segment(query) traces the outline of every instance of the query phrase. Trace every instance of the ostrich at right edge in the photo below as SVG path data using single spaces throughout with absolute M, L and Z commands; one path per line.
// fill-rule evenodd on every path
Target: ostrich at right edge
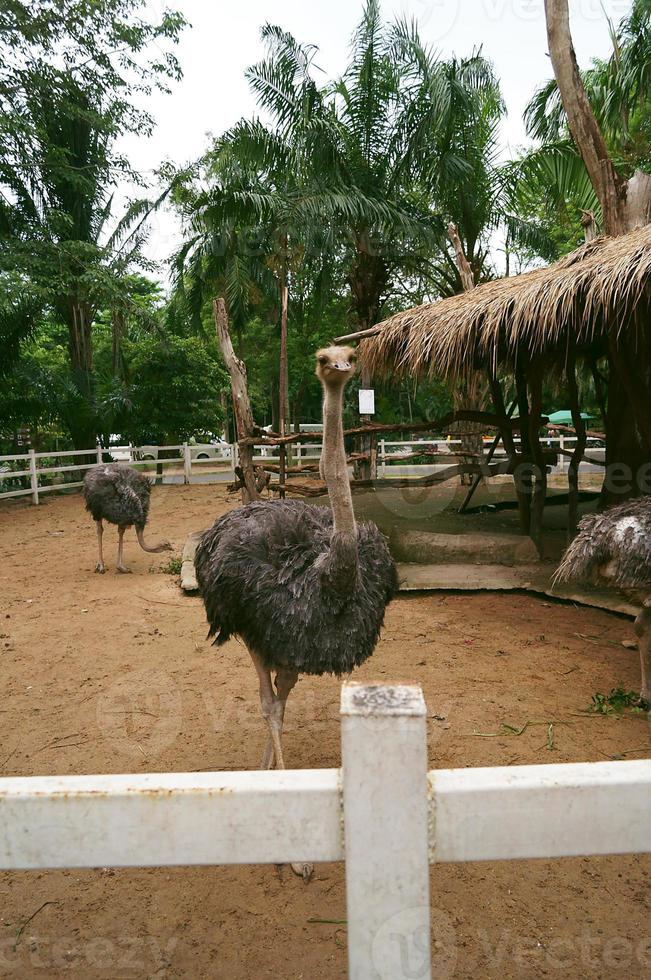
M 581 581 L 592 584 L 607 584 L 626 589 L 646 591 L 647 595 L 642 609 L 635 622 L 635 629 L 638 639 L 641 667 L 641 700 L 651 707 L 651 497 L 646 496 L 633 499 L 609 508 L 602 513 L 587 516 L 579 523 L 579 532 L 568 548 L 554 577 L 554 582 Z
M 328 487 L 332 510 L 294 500 L 256 501 L 225 514 L 202 536 L 195 557 L 195 566 L 210 628 L 218 647 L 235 634 L 243 639 L 258 675 L 262 714 L 269 732 L 261 768 L 285 768 L 281 742 L 286 701 L 300 674 L 347 674 L 373 654 L 384 619 L 385 607 L 397 590 L 396 570 L 385 538 L 374 524 L 355 524 L 342 424 L 344 387 L 355 372 L 356 353 L 351 348 L 332 347 L 317 352 L 317 374 L 324 389 L 321 473 Z M 313 871 L 310 865 L 291 865 L 306 881 Z

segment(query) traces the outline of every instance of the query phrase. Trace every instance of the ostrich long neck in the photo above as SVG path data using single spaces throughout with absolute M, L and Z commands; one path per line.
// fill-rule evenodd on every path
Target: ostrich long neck
M 324 423 L 322 458 L 322 473 L 328 488 L 333 514 L 333 532 L 356 538 L 356 529 L 344 442 L 342 415 L 344 384 L 325 384 L 324 389 L 323 419 Z
M 358 572 L 357 530 L 354 516 L 344 443 L 342 417 L 344 384 L 329 385 L 324 383 L 324 397 L 323 416 L 324 426 L 321 471 L 328 488 L 333 514 L 333 527 L 329 552 L 321 567 L 321 575 L 324 588 L 339 599 L 349 598 L 356 585 Z

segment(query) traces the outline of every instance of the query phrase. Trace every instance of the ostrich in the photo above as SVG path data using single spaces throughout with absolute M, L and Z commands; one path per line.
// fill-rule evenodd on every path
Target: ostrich
M 645 590 L 647 594 L 643 607 L 635 622 L 635 631 L 638 637 L 641 666 L 641 701 L 651 705 L 651 497 L 645 496 L 619 504 L 601 513 L 587 516 L 579 523 L 579 532 L 567 550 L 555 575 L 554 582 L 577 580 L 595 584 L 601 581 L 626 589 Z
M 144 528 L 148 518 L 151 484 L 148 478 L 129 467 L 116 464 L 100 464 L 90 469 L 85 473 L 83 491 L 87 510 L 91 513 L 96 523 L 99 553 L 99 559 L 94 570 L 102 575 L 105 571 L 102 548 L 103 520 L 117 525 L 119 537 L 117 559 L 117 572 L 130 573 L 123 560 L 123 535 L 128 527 L 135 525 L 138 542 L 143 550 L 150 553 L 157 553 L 171 550 L 171 545 L 165 540 L 154 546 L 146 545 L 144 538 Z
M 244 641 L 258 674 L 261 709 L 269 734 L 260 768 L 285 768 L 281 742 L 286 701 L 300 674 L 347 674 L 373 654 L 383 624 L 385 608 L 397 590 L 396 570 L 385 538 L 373 523 L 356 526 L 347 467 L 342 420 L 344 387 L 355 372 L 356 355 L 351 348 L 332 347 L 318 351 L 316 372 L 324 389 L 321 471 L 328 488 L 332 510 L 295 500 L 254 502 L 223 515 L 202 537 L 195 556 L 196 572 L 210 626 L 209 632 L 219 647 L 235 633 Z M 313 871 L 310 865 L 292 865 L 293 870 L 307 881 Z M 270 675 L 275 672 L 275 689 Z

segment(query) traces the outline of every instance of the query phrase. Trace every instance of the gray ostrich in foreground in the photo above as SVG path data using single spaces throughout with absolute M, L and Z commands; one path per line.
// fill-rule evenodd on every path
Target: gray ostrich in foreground
M 317 352 L 317 374 L 324 388 L 321 472 L 328 488 L 332 510 L 298 501 L 254 502 L 223 515 L 201 538 L 194 561 L 213 641 L 220 646 L 237 633 L 248 649 L 258 675 L 262 715 L 270 731 L 261 768 L 285 768 L 281 742 L 286 701 L 300 673 L 343 675 L 365 661 L 374 651 L 383 624 L 385 608 L 397 590 L 396 570 L 385 538 L 373 523 L 356 526 L 344 445 L 342 416 L 344 387 L 355 371 L 355 352 L 349 348 L 331 347 Z M 312 867 L 292 864 L 293 871 L 308 880 Z M 270 676 L 275 671 L 275 690 Z
M 102 547 L 103 519 L 118 526 L 117 572 L 130 573 L 123 560 L 123 536 L 128 527 L 135 525 L 138 542 L 143 550 L 152 554 L 171 550 L 171 545 L 165 540 L 154 546 L 146 545 L 144 538 L 144 528 L 148 518 L 151 489 L 151 484 L 148 478 L 129 467 L 116 464 L 100 464 L 88 470 L 84 476 L 83 492 L 87 509 L 92 515 L 96 523 L 99 553 L 99 558 L 94 571 L 103 574 L 105 570 Z
M 554 577 L 554 582 L 581 581 L 593 584 L 609 584 L 625 589 L 641 590 L 647 593 L 642 609 L 635 622 L 641 665 L 641 700 L 651 706 L 651 496 L 637 498 L 612 507 L 601 513 L 587 516 L 579 523 L 579 532 L 567 550 Z

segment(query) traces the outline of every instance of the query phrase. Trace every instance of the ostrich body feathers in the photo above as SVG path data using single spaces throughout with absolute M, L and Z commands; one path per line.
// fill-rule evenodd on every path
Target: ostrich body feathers
M 202 537 L 195 556 L 196 571 L 210 626 L 209 634 L 219 646 L 235 634 L 271 668 L 283 666 L 308 674 L 347 673 L 367 659 L 373 653 L 383 623 L 385 607 L 397 590 L 397 574 L 385 538 L 373 523 L 357 526 L 357 572 L 351 570 L 349 543 L 336 541 L 331 510 L 297 501 L 253 502 L 221 517 Z M 340 560 L 343 572 L 337 572 Z
M 95 521 L 104 520 L 117 525 L 144 527 L 147 521 L 150 501 L 151 485 L 149 479 L 131 468 L 117 464 L 100 464 L 85 472 L 83 491 L 87 509 Z
M 651 497 L 647 496 L 633 499 L 609 508 L 602 513 L 586 516 L 579 524 L 579 532 L 567 550 L 555 576 L 555 581 L 581 581 L 593 584 L 606 580 L 621 588 L 636 589 L 651 588 Z

